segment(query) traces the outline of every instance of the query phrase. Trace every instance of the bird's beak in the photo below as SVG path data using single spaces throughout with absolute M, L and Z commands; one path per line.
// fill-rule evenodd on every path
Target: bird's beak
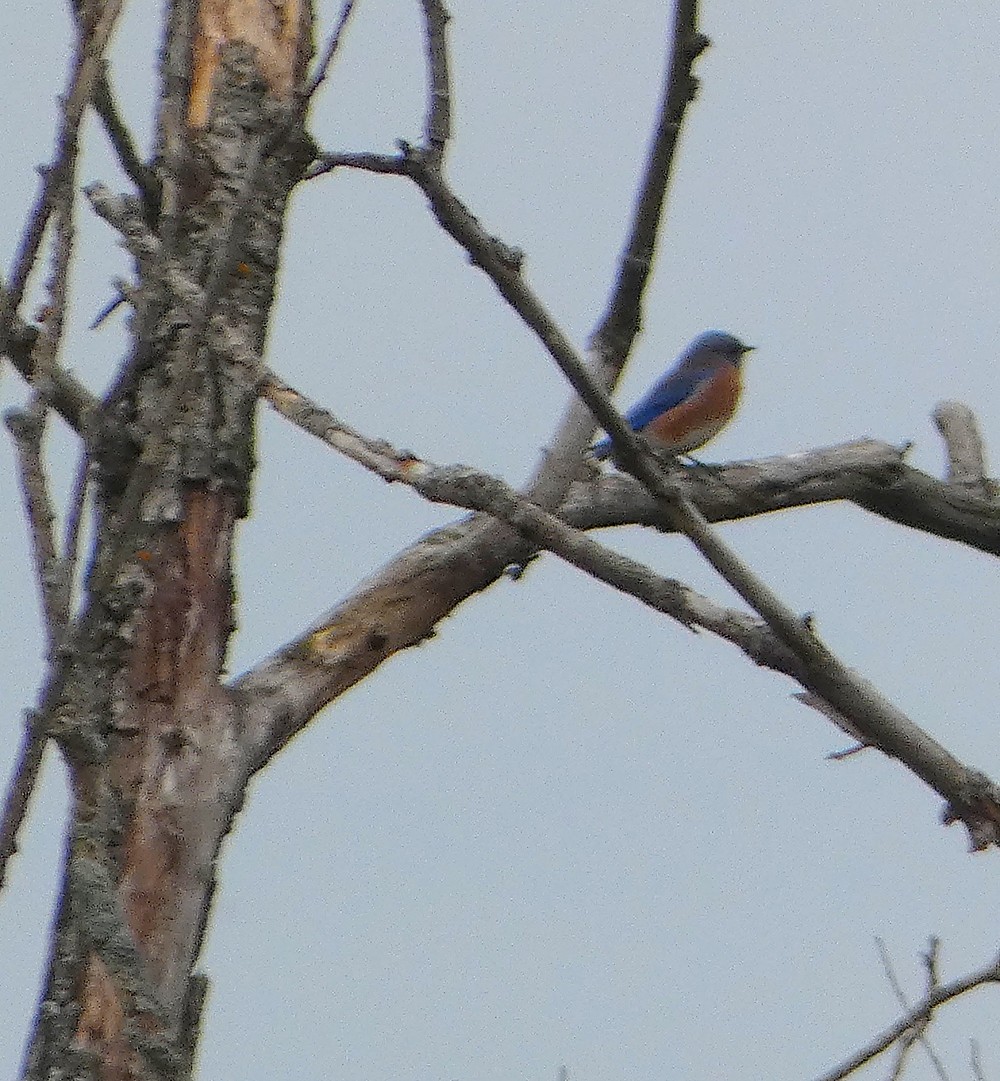
M 745 355 L 745 354 L 756 350 L 756 347 L 747 345 L 745 345 L 742 350 L 742 354 Z

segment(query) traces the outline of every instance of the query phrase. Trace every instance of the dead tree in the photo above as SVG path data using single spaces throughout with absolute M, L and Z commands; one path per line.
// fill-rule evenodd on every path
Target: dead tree
M 29 721 L 0 832 L 0 878 L 12 852 L 45 742 L 55 742 L 69 772 L 72 807 L 47 980 L 27 1054 L 25 1077 L 176 1078 L 190 1077 L 206 980 L 195 972 L 213 895 L 215 858 L 254 774 L 325 707 L 400 651 L 424 641 L 456 606 L 548 551 L 681 623 L 726 638 L 752 661 L 789 675 L 805 699 L 864 745 L 899 759 L 944 799 L 946 819 L 963 822 L 976 849 L 1000 840 L 1000 790 L 929 737 L 824 645 L 810 624 L 758 581 L 720 540 L 710 523 L 826 500 L 849 500 L 897 522 L 1000 555 L 1000 521 L 971 416 L 954 405 L 938 413 L 953 465 L 943 482 L 907 466 L 904 450 L 871 441 L 721 469 L 665 468 L 627 428 L 606 397 L 634 346 L 681 123 L 697 88 L 691 67 L 708 43 L 698 29 L 694 0 L 679 0 L 668 46 L 670 61 L 644 176 L 607 306 L 582 354 L 521 275 L 524 254 L 492 234 L 453 191 L 444 172 L 452 119 L 446 13 L 440 0 L 422 0 L 429 89 L 422 141 L 391 154 L 319 150 L 308 132 L 308 111 L 352 12 L 349 1 L 318 62 L 313 62 L 313 14 L 309 1 L 168 0 L 154 156 L 144 162 L 118 114 L 105 54 L 121 0 L 77 0 L 77 38 L 53 153 L 0 295 L 2 351 L 30 387 L 30 403 L 7 417 L 18 454 L 49 646 L 49 669 Z M 529 483 L 520 491 L 474 468 L 439 466 L 353 430 L 271 371 L 263 354 L 289 198 L 296 186 L 337 168 L 392 174 L 422 190 L 434 217 L 531 331 L 574 388 L 569 407 Z M 235 524 L 248 512 L 254 476 L 254 422 L 263 403 L 382 478 L 473 514 L 403 550 L 323 618 L 234 680 L 223 673 L 235 619 L 232 567 Z M 115 303 L 129 309 L 130 347 L 107 394 L 95 396 L 59 362 L 74 247 L 74 215 L 95 212 L 117 232 L 135 267 Z M 686 535 L 752 610 L 730 610 L 603 547 L 587 530 L 631 523 Z M 39 449 L 53 410 L 77 433 L 82 464 L 61 539 Z M 77 169 L 81 121 L 89 108 L 99 115 L 133 187 L 123 194 L 96 183 L 82 191 Z M 582 455 L 598 422 L 613 437 L 620 474 L 596 475 Z M 28 276 L 47 249 L 52 261 L 44 310 L 25 315 Z M 82 519 L 94 521 L 94 553 L 82 568 L 76 560 Z

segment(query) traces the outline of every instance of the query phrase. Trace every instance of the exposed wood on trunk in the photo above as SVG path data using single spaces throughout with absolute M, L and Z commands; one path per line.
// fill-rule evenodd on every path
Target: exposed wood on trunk
M 61 738 L 75 796 L 65 883 L 46 991 L 28 1060 L 28 1077 L 49 1077 L 53 1064 L 76 1060 L 103 1081 L 185 1076 L 192 1059 L 204 982 L 193 974 L 211 904 L 216 856 L 251 771 L 239 738 L 238 695 L 221 684 L 228 642 L 233 628 L 231 564 L 235 524 L 249 507 L 257 385 L 218 348 L 209 328 L 221 326 L 261 348 L 273 300 L 287 200 L 312 154 L 296 89 L 302 85 L 311 48 L 311 7 L 306 0 L 204 0 L 192 10 L 185 0 L 169 4 L 158 143 L 164 204 L 150 226 L 157 236 L 149 257 L 138 257 L 132 351 L 97 417 L 98 549 L 122 551 L 126 562 L 104 578 L 105 595 L 88 599 L 94 615 L 66 693 L 67 730 L 75 739 Z M 95 911 L 105 932 L 91 934 Z M 142 522 L 129 521 L 130 509 L 141 508 Z
M 197 28 L 193 49 L 191 92 L 188 105 L 188 121 L 193 129 L 207 126 L 212 100 L 212 90 L 223 50 L 228 44 L 241 43 L 251 46 L 256 52 L 258 70 L 267 82 L 274 97 L 283 101 L 289 100 L 294 88 L 302 25 L 305 20 L 303 9 L 305 0 L 203 0 L 199 7 Z

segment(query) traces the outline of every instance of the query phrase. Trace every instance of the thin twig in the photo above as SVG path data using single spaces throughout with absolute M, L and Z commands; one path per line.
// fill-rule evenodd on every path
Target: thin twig
M 55 516 L 45 477 L 41 453 L 43 418 L 37 411 L 28 409 L 11 409 L 5 416 L 6 424 L 14 439 L 24 502 L 27 514 L 36 578 L 38 583 L 50 658 L 65 624 L 65 605 L 61 563 L 56 547 L 53 526 Z
M 17 850 L 17 838 L 37 782 L 46 742 L 46 735 L 37 724 L 33 714 L 29 714 L 26 719 L 21 745 L 15 767 L 6 794 L 0 826 L 0 890 L 4 885 L 8 863 Z
M 160 200 L 160 182 L 156 174 L 138 153 L 132 133 L 122 117 L 116 102 L 106 61 L 102 61 L 101 67 L 94 90 L 93 107 L 103 126 L 109 142 L 117 157 L 123 173 L 130 178 L 146 204 L 146 211 L 150 218 L 159 212 Z M 78 28 L 84 28 L 86 19 L 90 14 L 83 0 L 70 0 L 70 5 L 76 16 Z
M 1000 982 L 1000 957 L 990 965 L 948 984 L 940 985 L 894 1023 L 847 1060 L 819 1077 L 816 1081 L 840 1081 L 877 1057 L 894 1044 L 896 1040 L 915 1027 L 919 1022 L 945 1003 L 985 984 Z
M 590 337 L 588 352 L 592 362 L 588 370 L 601 390 L 610 391 L 628 360 L 642 322 L 642 301 L 651 273 L 677 145 L 689 103 L 694 99 L 697 84 L 692 72 L 693 64 L 710 42 L 697 30 L 698 0 L 677 0 L 671 39 L 671 53 L 657 117 L 656 129 L 637 199 L 632 212 L 629 237 L 623 251 L 605 313 Z M 591 379 L 572 380 L 571 371 L 585 372 L 566 357 L 563 369 L 589 411 L 572 407 L 549 453 L 555 461 L 572 461 L 579 455 L 581 431 L 586 442 L 593 434 L 594 404 L 580 388 L 591 385 Z M 551 480 L 543 464 L 529 484 L 533 496 L 544 495 Z
M 30 273 L 35 264 L 44 233 L 67 169 L 76 156 L 79 127 L 102 69 L 102 60 L 124 0 L 104 0 L 99 9 L 98 18 L 89 32 L 81 26 L 77 47 L 62 111 L 61 124 L 52 163 L 44 170 L 40 189 L 20 242 L 7 283 L 0 294 L 0 347 L 7 340 L 13 320 L 21 303 Z
M 678 0 L 675 10 L 670 59 L 665 78 L 654 138 L 646 163 L 644 176 L 632 215 L 630 233 L 619 262 L 618 273 L 605 313 L 592 336 L 592 345 L 611 363 L 616 375 L 630 352 L 633 341 L 641 326 L 641 301 L 650 275 L 673 165 L 687 107 L 696 98 L 697 82 L 692 73 L 693 63 L 711 43 L 698 29 L 697 0 Z
M 940 951 L 940 939 L 933 935 L 929 942 L 927 951 L 922 958 L 926 974 L 927 994 L 932 993 L 940 984 L 937 964 Z M 916 1026 L 920 1042 L 941 1081 L 949 1081 L 948 1075 L 943 1063 L 935 1051 L 926 1035 L 926 1030 L 930 1023 L 931 1017 L 924 1024 Z
M 66 311 L 75 232 L 74 223 L 76 156 L 71 154 L 62 173 L 61 183 L 51 191 L 54 223 L 50 273 L 46 282 L 47 295 L 40 331 L 33 348 L 34 391 L 32 408 L 38 410 L 43 423 L 53 392 L 53 380 L 52 373 L 62 341 L 66 320 Z
M 906 1060 L 912 1048 L 918 1043 L 923 1046 L 939 1078 L 943 1081 L 948 1081 L 947 1074 L 942 1063 L 933 1048 L 926 1034 L 932 1015 L 928 1015 L 917 1022 L 913 1029 L 902 1036 L 897 1045 L 897 1056 L 890 1073 L 891 1081 L 897 1081 L 902 1075 Z M 880 937 L 876 937 L 875 942 L 886 977 L 899 1005 L 905 1010 L 910 1010 L 910 1003 L 896 973 L 885 942 Z M 928 971 L 928 993 L 932 993 L 938 985 L 935 969 L 936 952 L 938 940 L 932 938 L 930 954 L 925 955 L 925 961 Z
M 309 81 L 303 95 L 305 102 L 310 101 L 314 96 L 327 77 L 333 61 L 341 43 L 341 39 L 355 7 L 355 0 L 345 0 L 338 20 L 331 35 L 328 40 L 320 60 L 313 75 Z
M 158 211 L 160 199 L 160 185 L 155 173 L 141 157 L 131 132 L 120 114 L 113 94 L 106 65 L 102 69 L 95 88 L 93 106 L 99 117 L 124 173 L 130 178 L 143 199 L 149 214 L 154 214 Z
M 80 537 L 85 514 L 90 475 L 91 461 L 85 439 L 84 446 L 80 453 L 80 458 L 76 471 L 72 490 L 70 494 L 64 532 L 63 550 L 63 571 L 67 587 L 67 622 L 72 610 L 74 584 L 76 580 L 77 568 L 80 552 Z
M 61 333 L 65 303 L 66 279 L 71 247 L 70 232 L 66 224 L 73 193 L 67 184 L 65 198 L 59 212 L 60 227 L 55 249 L 55 265 L 50 286 L 53 303 L 48 317 L 51 322 L 36 342 L 33 360 L 45 374 L 39 378 L 28 410 L 10 410 L 5 419 L 14 438 L 47 640 L 49 662 L 53 664 L 69 618 L 70 593 L 69 568 L 56 547 L 53 525 L 55 516 L 42 461 L 42 442 L 47 414 L 47 402 L 52 390 L 51 370 L 54 363 L 54 351 Z M 17 849 L 17 838 L 38 778 L 46 741 L 46 733 L 33 714 L 27 718 L 18 761 L 7 790 L 0 828 L 0 890 L 3 885 L 8 861 Z
M 56 649 L 65 628 L 67 599 L 64 584 L 64 568 L 56 550 L 53 528 L 54 515 L 41 461 L 41 443 L 45 411 L 28 409 L 8 411 L 6 421 L 14 439 L 29 527 L 30 538 L 44 617 L 50 663 L 55 663 Z M 3 884 L 9 859 L 17 851 L 17 840 L 39 773 L 47 735 L 34 714 L 27 716 L 17 763 L 8 786 L 0 826 L 0 889 Z
M 982 1065 L 981 1050 L 978 1041 L 972 1039 L 970 1049 L 970 1066 L 975 1081 L 987 1081 L 985 1072 Z

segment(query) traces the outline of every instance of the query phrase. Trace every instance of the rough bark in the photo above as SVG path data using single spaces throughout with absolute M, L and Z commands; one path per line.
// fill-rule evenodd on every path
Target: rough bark
M 194 973 L 214 884 L 214 860 L 246 781 L 246 763 L 237 752 L 238 701 L 219 681 L 233 624 L 231 558 L 235 522 L 247 511 L 253 466 L 254 379 L 217 349 L 215 328 L 226 327 L 259 351 L 264 342 L 288 197 L 312 155 L 304 129 L 303 79 L 311 50 L 311 9 L 305 1 L 175 0 L 168 12 L 163 59 L 156 184 L 160 205 L 141 208 L 160 244 L 156 258 L 137 259 L 133 345 L 115 384 L 87 422 L 99 473 L 97 554 L 88 581 L 87 609 L 45 719 L 69 766 L 72 801 L 64 880 L 47 983 L 26 1065 L 26 1076 L 126 1079 L 189 1075 L 204 984 Z

